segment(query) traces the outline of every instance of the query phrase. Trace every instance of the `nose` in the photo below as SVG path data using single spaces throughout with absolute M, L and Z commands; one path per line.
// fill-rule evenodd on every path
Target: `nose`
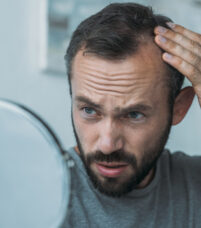
M 115 123 L 110 120 L 106 120 L 101 126 L 101 128 L 98 141 L 98 150 L 105 154 L 109 154 L 113 152 L 118 150 L 123 149 L 124 144 L 123 135 L 121 128 Z

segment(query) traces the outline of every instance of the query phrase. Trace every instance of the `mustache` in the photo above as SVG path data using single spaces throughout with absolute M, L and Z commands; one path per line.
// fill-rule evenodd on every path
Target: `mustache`
M 86 162 L 89 164 L 95 161 L 96 162 L 125 162 L 131 164 L 136 167 L 137 163 L 137 160 L 135 156 L 129 153 L 122 150 L 115 151 L 109 154 L 105 154 L 101 151 L 99 150 L 94 153 L 91 153 L 86 156 Z

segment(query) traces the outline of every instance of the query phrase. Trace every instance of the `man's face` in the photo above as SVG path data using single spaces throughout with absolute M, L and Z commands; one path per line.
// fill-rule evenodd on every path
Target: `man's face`
M 122 60 L 113 61 L 104 59 L 91 54 L 84 55 L 82 50 L 79 51 L 74 60 L 72 70 L 72 114 L 74 130 L 78 146 L 77 152 L 80 154 L 89 175 L 96 188 L 102 192 L 110 196 L 120 196 L 130 191 L 134 188 L 141 188 L 146 186 L 153 177 L 155 164 L 157 159 L 161 153 L 168 137 L 171 123 L 171 116 L 168 104 L 168 89 L 166 83 L 166 67 L 161 58 L 161 51 L 150 41 L 139 49 L 138 53 Z

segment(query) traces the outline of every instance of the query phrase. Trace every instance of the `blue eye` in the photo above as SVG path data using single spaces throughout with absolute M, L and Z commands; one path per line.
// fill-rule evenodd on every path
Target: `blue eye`
M 131 112 L 128 114 L 128 118 L 135 119 L 137 120 L 143 118 L 144 116 L 142 113 L 138 112 Z
M 95 115 L 96 113 L 96 111 L 92 108 L 88 107 L 84 107 L 83 110 L 87 115 Z

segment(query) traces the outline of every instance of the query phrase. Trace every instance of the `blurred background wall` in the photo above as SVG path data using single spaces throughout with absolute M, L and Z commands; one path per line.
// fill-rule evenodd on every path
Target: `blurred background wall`
M 75 144 L 74 137 L 72 131 L 70 115 L 71 102 L 68 90 L 67 78 L 64 72 L 64 63 L 63 58 L 69 37 L 71 33 L 82 19 L 102 8 L 109 3 L 114 1 L 102 0 L 50 0 L 49 2 L 44 0 L 0 0 L 0 26 L 1 30 L 0 37 L 0 97 L 10 99 L 26 105 L 36 112 L 50 124 L 66 148 Z M 196 98 L 189 112 L 182 123 L 172 129 L 167 147 L 173 150 L 182 150 L 189 154 L 201 154 L 201 111 Z M 137 1 L 137 2 L 152 6 L 155 12 L 164 14 L 172 18 L 175 22 L 201 33 L 201 0 L 190 0 L 157 0 Z M 62 37 L 54 38 L 54 44 L 59 45 L 60 51 L 55 60 L 47 57 L 53 53 L 48 52 L 48 44 L 51 50 L 51 40 L 48 36 L 51 30 L 48 30 L 48 12 L 51 13 L 50 5 L 57 4 L 57 13 L 61 10 L 61 15 L 65 16 L 66 9 L 68 23 L 64 23 L 62 27 L 67 27 L 66 35 L 68 38 L 65 43 L 60 44 Z M 54 69 L 50 69 L 53 63 L 55 64 Z M 57 27 L 57 23 L 52 25 Z M 62 68 L 61 72 L 57 69 Z

